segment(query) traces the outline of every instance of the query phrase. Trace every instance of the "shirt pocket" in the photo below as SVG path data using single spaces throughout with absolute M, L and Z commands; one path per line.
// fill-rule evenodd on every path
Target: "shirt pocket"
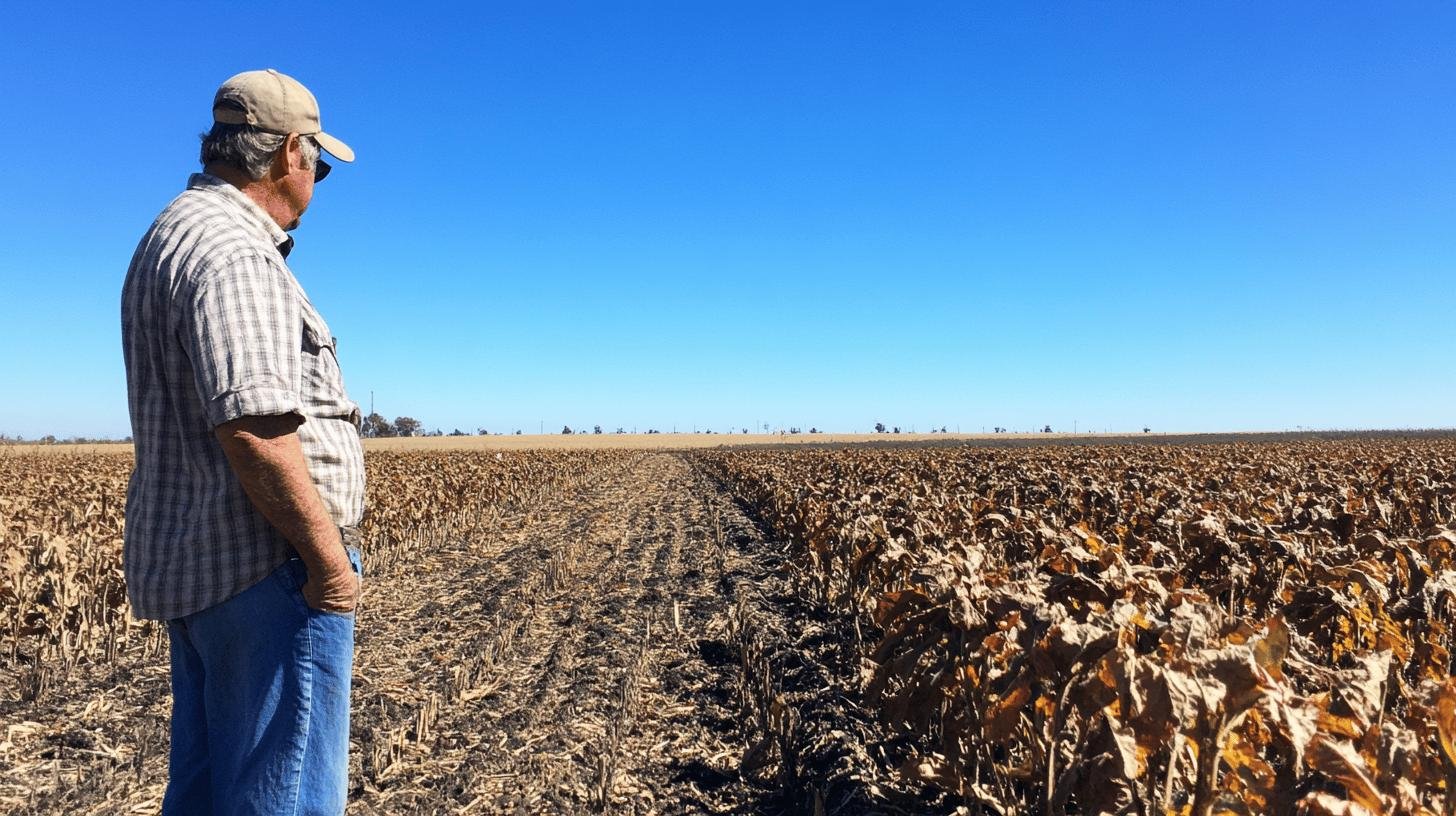
M 301 399 L 312 415 L 350 419 L 355 407 L 346 394 L 336 353 L 337 343 L 324 322 L 314 314 L 306 311 L 304 315 L 302 346 Z

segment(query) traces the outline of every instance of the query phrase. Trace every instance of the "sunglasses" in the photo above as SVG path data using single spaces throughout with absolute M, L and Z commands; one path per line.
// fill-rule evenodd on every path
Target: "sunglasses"
M 320 157 L 316 162 L 314 177 L 315 184 L 321 181 L 331 172 L 332 167 Z

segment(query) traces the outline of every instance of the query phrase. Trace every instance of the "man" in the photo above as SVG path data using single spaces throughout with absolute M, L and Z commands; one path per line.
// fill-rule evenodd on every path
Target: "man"
M 159 215 L 136 249 L 122 292 L 123 341 L 136 460 L 128 491 L 124 557 L 128 594 L 135 616 L 168 622 L 173 699 L 171 751 L 163 814 L 342 814 L 347 792 L 348 716 L 356 605 L 361 573 L 355 530 L 363 509 L 364 477 L 359 408 L 345 394 L 331 333 L 286 264 L 294 230 L 330 166 L 319 158 L 320 147 L 347 163 L 353 150 L 321 130 L 316 98 L 298 81 L 271 69 L 236 74 L 216 91 L 212 129 L 202 137 L 202 171 Z

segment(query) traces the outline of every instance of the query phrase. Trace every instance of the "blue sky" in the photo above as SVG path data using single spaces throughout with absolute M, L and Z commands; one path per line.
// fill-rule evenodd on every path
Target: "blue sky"
M 117 316 L 120 284 L 137 238 L 193 171 L 215 86 L 236 71 L 273 66 L 307 83 L 320 99 L 325 126 L 360 156 L 320 185 L 289 263 L 337 334 L 347 382 L 357 401 L 443 429 L 738 428 L 761 422 L 853 432 L 883 421 L 908 427 L 1207 430 L 1456 426 L 1451 299 L 1456 221 L 1456 7 L 1434 3 L 521 3 L 410 7 L 395 2 L 332 15 L 294 4 L 8 4 L 0 37 L 0 433 L 123 436 L 129 433 Z

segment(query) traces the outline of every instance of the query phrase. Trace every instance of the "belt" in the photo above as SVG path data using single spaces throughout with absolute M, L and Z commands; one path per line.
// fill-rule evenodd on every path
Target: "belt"
M 358 526 L 341 526 L 339 528 L 343 544 L 347 547 L 351 547 L 360 548 L 362 544 L 362 534 Z

